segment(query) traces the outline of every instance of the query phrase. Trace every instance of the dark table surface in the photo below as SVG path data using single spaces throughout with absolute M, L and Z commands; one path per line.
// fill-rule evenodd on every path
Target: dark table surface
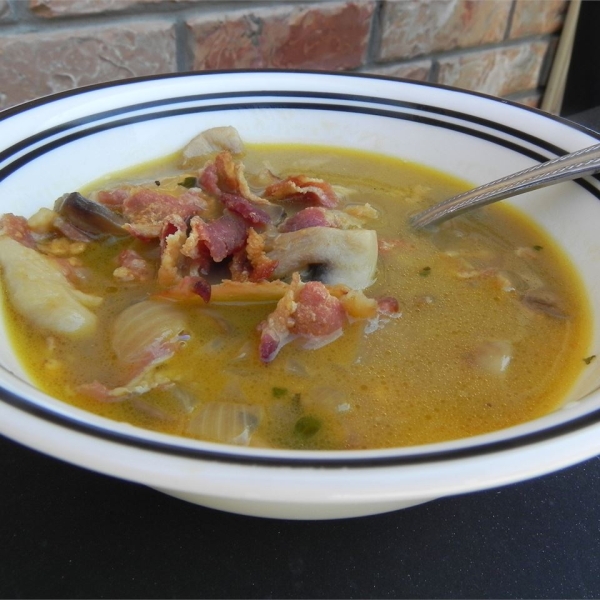
M 233 515 L 185 503 L 144 487 L 71 466 L 0 438 L 0 598 L 101 598 L 110 597 L 143 598 L 600 598 L 600 457 L 542 478 L 494 490 L 445 499 L 383 515 L 335 521 L 281 521 Z M 600 109 L 569 117 L 600 131 Z

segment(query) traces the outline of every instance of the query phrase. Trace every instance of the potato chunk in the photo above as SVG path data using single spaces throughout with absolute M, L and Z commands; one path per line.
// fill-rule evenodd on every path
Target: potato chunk
M 79 291 L 71 284 L 52 259 L 8 237 L 0 237 L 0 266 L 7 291 L 15 309 L 35 325 L 61 335 L 65 335 L 74 338 L 89 335 L 97 328 L 97 316 L 87 307 L 98 305 L 102 299 Z

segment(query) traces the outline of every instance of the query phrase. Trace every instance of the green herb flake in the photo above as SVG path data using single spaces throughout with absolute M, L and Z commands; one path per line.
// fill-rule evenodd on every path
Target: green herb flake
M 431 272 L 431 267 L 427 266 L 428 267 L 424 267 L 419 273 L 420 276 L 423 277 L 429 276 Z
M 596 358 L 596 355 L 592 355 L 583 359 L 583 360 L 587 366 L 588 365 Z
M 296 423 L 294 427 L 294 433 L 305 438 L 311 437 L 317 433 L 321 429 L 321 424 L 320 420 L 312 416 L 302 416 Z
M 288 392 L 287 388 L 277 387 L 273 387 L 272 390 L 272 395 L 276 398 L 280 398 L 286 395 Z
M 534 250 L 539 251 L 543 250 L 543 246 L 539 245 L 534 245 L 533 248 Z
M 195 187 L 196 187 L 197 183 L 197 181 L 196 177 L 189 176 L 191 177 L 185 177 L 183 181 L 177 183 L 179 185 L 188 189 Z

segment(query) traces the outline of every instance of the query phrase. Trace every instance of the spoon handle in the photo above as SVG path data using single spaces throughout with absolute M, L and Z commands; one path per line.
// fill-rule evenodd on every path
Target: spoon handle
M 412 217 L 410 221 L 413 227 L 420 228 L 439 223 L 471 209 L 539 188 L 593 174 L 600 171 L 600 143 L 559 157 L 499 179 L 443 201 Z

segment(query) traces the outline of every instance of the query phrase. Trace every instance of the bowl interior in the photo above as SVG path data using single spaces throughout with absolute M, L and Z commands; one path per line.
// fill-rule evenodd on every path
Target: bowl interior
M 0 122 L 0 211 L 28 216 L 43 206 L 51 206 L 57 197 L 109 173 L 175 152 L 200 131 L 214 126 L 233 125 L 247 142 L 310 143 L 372 151 L 419 163 L 480 184 L 596 142 L 593 135 L 537 112 L 484 97 L 448 89 L 381 79 L 306 73 L 241 73 L 169 77 L 92 88 L 8 112 Z M 600 344 L 600 189 L 598 180 L 590 179 L 585 182 L 571 182 L 527 194 L 510 201 L 543 226 L 565 250 L 580 273 L 588 293 L 594 317 L 590 356 Z M 16 397 L 73 419 L 92 422 L 99 427 L 123 427 L 86 414 L 36 391 L 8 345 L 4 322 L 0 321 L 0 385 Z M 526 425 L 529 430 L 546 427 L 582 414 L 599 410 L 600 363 L 597 359 L 584 371 L 559 413 Z M 129 435 L 151 438 L 154 434 L 124 426 Z M 512 432 L 499 432 L 490 436 L 510 436 Z

